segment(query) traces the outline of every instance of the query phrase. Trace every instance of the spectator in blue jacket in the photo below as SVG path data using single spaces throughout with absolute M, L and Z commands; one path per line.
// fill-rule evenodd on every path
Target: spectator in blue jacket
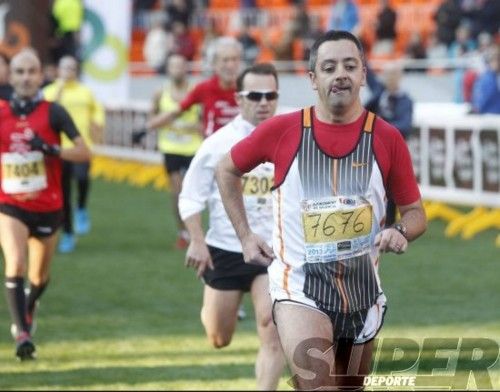
M 383 81 L 379 80 L 371 68 L 367 66 L 367 83 L 372 95 L 364 107 L 373 112 L 397 128 L 406 140 L 412 131 L 413 109 L 413 100 L 407 93 L 401 90 L 400 85 L 402 74 L 402 69 L 398 64 L 394 63 L 384 69 L 383 76 Z M 389 196 L 387 204 L 385 227 L 391 226 L 395 223 L 396 213 L 396 208 L 395 204 Z
M 492 46 L 487 56 L 488 69 L 478 77 L 474 84 L 472 98 L 473 112 L 483 114 L 487 113 L 500 114 L 500 45 L 498 45 Z
M 379 80 L 371 68 L 367 67 L 367 83 L 372 95 L 366 104 L 366 108 L 375 113 L 394 126 L 400 131 L 405 139 L 408 137 L 412 130 L 413 110 L 413 100 L 407 93 L 401 90 L 400 85 L 402 74 L 402 68 L 396 64 L 392 64 L 384 69 L 383 76 L 383 82 Z

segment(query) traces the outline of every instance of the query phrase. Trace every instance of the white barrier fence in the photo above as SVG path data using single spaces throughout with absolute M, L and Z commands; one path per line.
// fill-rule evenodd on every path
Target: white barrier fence
M 473 115 L 467 114 L 467 106 L 440 104 L 417 104 L 414 119 L 415 130 L 409 139 L 408 144 L 412 157 L 415 171 L 424 198 L 439 201 L 456 204 L 479 205 L 498 208 L 500 204 L 500 115 Z
M 424 199 L 442 201 L 447 203 L 500 208 L 500 115 L 469 115 L 465 106 L 450 104 L 430 104 L 416 103 L 414 118 L 414 131 L 408 141 L 416 175 L 420 184 Z M 107 118 L 104 144 L 95 147 L 96 154 L 115 158 L 141 161 L 147 163 L 162 163 L 161 155 L 156 148 L 156 132 L 150 132 L 140 146 L 133 146 L 131 142 L 132 131 L 141 128 L 144 124 L 149 108 L 147 103 L 140 102 L 123 106 L 107 106 L 106 111 Z

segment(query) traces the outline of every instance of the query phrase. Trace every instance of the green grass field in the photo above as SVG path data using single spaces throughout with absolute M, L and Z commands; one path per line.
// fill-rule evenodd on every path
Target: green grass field
M 0 304 L 0 389 L 107 389 L 205 389 L 254 389 L 253 364 L 258 345 L 250 303 L 245 299 L 248 318 L 241 322 L 231 345 L 223 350 L 212 349 L 206 341 L 199 318 L 202 288 L 193 271 L 183 267 L 183 252 L 174 250 L 175 231 L 168 195 L 148 188 L 143 189 L 95 180 L 91 198 L 92 233 L 80 238 L 75 253 L 68 255 L 57 255 L 53 262 L 50 286 L 42 300 L 38 315 L 38 330 L 35 336 L 39 359 L 28 363 L 17 362 L 14 357 L 14 348 L 9 332 L 10 321 L 2 293 Z M 384 255 L 381 264 L 381 279 L 390 304 L 379 342 L 387 342 L 386 338 L 404 338 L 419 342 L 426 338 L 488 338 L 500 343 L 500 299 L 499 250 L 494 247 L 495 232 L 482 233 L 473 240 L 447 239 L 443 236 L 444 222 L 431 222 L 426 235 L 410 246 L 409 252 L 405 256 Z M 459 355 L 451 349 L 450 361 L 443 366 L 442 352 L 434 357 L 431 351 L 424 351 L 420 357 L 419 369 L 427 374 L 435 367 L 453 369 Z M 386 375 L 399 364 L 389 351 L 383 350 L 376 355 L 376 374 Z M 500 389 L 500 366 L 498 361 L 489 374 L 494 388 Z M 494 363 L 498 350 L 495 346 L 485 353 L 485 358 Z M 284 375 L 280 384 L 281 389 L 291 389 L 287 383 L 288 375 Z

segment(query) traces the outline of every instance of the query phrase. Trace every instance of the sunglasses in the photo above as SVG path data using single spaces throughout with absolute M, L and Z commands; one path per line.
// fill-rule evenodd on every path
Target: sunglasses
M 256 102 L 260 102 L 264 96 L 267 101 L 272 101 L 277 99 L 279 95 L 280 94 L 276 91 L 240 91 L 238 94 L 241 96 L 246 97 L 248 100 Z

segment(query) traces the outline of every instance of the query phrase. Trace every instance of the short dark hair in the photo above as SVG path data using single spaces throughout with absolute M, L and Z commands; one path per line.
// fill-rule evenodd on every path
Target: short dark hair
M 270 63 L 258 63 L 244 69 L 239 75 L 236 81 L 236 89 L 238 92 L 243 90 L 243 82 L 246 75 L 250 73 L 260 75 L 273 75 L 276 81 L 276 85 L 278 86 L 278 77 L 276 69 L 274 65 Z
M 348 40 L 354 43 L 358 49 L 362 60 L 363 64 L 365 63 L 365 58 L 364 53 L 363 46 L 360 40 L 353 34 L 347 31 L 339 30 L 331 30 L 326 32 L 318 38 L 316 40 L 313 44 L 310 50 L 309 61 L 309 70 L 314 71 L 316 65 L 319 46 L 320 47 L 324 42 L 331 41 Z

